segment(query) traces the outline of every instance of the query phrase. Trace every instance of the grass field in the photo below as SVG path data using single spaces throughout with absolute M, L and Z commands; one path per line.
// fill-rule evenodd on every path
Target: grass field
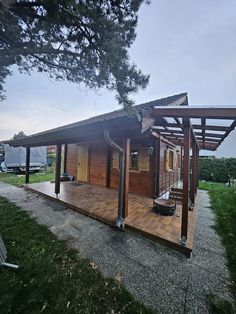
M 228 261 L 228 265 L 230 272 L 232 283 L 232 290 L 234 297 L 236 307 L 236 187 L 229 187 L 223 184 L 219 183 L 204 182 L 200 182 L 200 188 L 208 191 L 210 196 L 211 202 L 211 206 L 216 215 L 216 223 L 215 228 L 218 233 L 222 239 L 222 241 L 226 249 L 227 257 Z
M 0 181 L 8 183 L 14 185 L 18 186 L 22 186 L 25 182 L 25 178 L 24 174 L 18 175 L 17 175 L 13 173 L 6 173 L 0 172 Z M 54 168 L 52 167 L 53 168 L 48 168 L 46 172 L 32 173 L 30 175 L 30 183 L 34 183 L 46 181 L 50 181 L 54 179 L 55 177 L 54 172 Z
M 132 296 L 122 285 L 119 280 L 104 278 L 94 263 L 80 257 L 79 253 L 69 248 L 65 242 L 59 240 L 45 227 L 37 224 L 23 211 L 7 201 L 6 199 L 0 197 L 0 229 L 9 253 L 8 261 L 20 265 L 19 270 L 5 269 L 0 267 L 0 313 L 8 313 L 15 314 L 22 313 L 26 314 L 45 313 L 56 313 L 60 314 L 65 313 L 111 313 L 155 313 L 135 300 Z

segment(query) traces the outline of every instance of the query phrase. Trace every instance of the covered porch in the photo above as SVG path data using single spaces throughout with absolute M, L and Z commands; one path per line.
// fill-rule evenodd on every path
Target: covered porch
M 206 150 L 214 151 L 224 140 L 236 126 L 236 107 L 186 107 L 187 95 L 179 95 L 178 97 L 147 103 L 136 107 L 138 113 L 135 117 L 124 110 L 120 110 L 62 127 L 40 133 L 18 140 L 8 141 L 9 145 L 26 147 L 26 174 L 25 178 L 26 188 L 56 200 L 87 215 L 113 225 L 122 230 L 126 228 L 135 230 L 148 237 L 167 245 L 184 253 L 189 256 L 192 249 L 195 220 L 195 208 L 198 185 L 199 167 L 199 150 Z M 131 175 L 130 162 L 131 145 L 136 139 L 150 143 L 147 148 L 152 156 L 151 170 L 150 174 L 153 182 L 153 193 L 158 199 L 163 193 L 163 189 L 160 170 L 163 165 L 163 160 L 161 156 L 163 141 L 167 146 L 167 150 L 171 150 L 175 146 L 182 147 L 179 159 L 181 166 L 182 189 L 181 202 L 177 203 L 175 215 L 169 217 L 157 215 L 152 208 L 153 201 L 151 197 L 146 197 L 130 193 L 129 184 Z M 99 187 L 92 185 L 69 182 L 61 182 L 61 174 L 67 172 L 66 166 L 67 146 L 72 143 L 79 145 L 89 145 L 94 143 L 98 146 L 107 145 L 108 157 L 113 150 L 119 153 L 119 165 L 117 173 L 118 191 L 110 189 L 110 167 L 111 158 L 107 158 L 105 171 L 97 173 L 98 178 L 102 176 L 106 178 L 106 187 Z M 30 184 L 29 176 L 30 154 L 31 146 L 56 145 L 56 161 L 55 184 L 49 183 Z M 143 190 L 148 183 L 143 173 L 141 179 L 134 181 L 139 185 L 143 184 Z M 63 144 L 65 156 L 63 167 L 61 161 Z M 168 182 L 169 190 L 172 186 L 171 180 L 163 180 Z M 167 174 L 174 169 L 165 169 Z
M 129 193 L 128 210 L 129 214 L 125 219 L 125 227 L 141 234 L 148 238 L 165 245 L 180 252 L 185 254 L 186 256 L 190 256 L 192 250 L 194 229 L 195 225 L 195 211 L 191 211 L 188 216 L 188 235 L 186 245 L 184 246 L 180 244 L 181 232 L 182 206 L 178 203 L 175 215 L 171 216 L 161 216 L 154 212 L 152 208 L 153 204 L 152 198 L 138 195 L 133 193 Z M 56 195 L 54 191 L 54 184 L 49 182 L 45 182 L 30 184 L 26 186 L 27 189 L 61 203 L 72 209 L 115 227 L 115 221 L 117 214 L 117 206 L 118 190 L 81 183 L 75 182 L 61 182 L 60 187 L 60 194 Z

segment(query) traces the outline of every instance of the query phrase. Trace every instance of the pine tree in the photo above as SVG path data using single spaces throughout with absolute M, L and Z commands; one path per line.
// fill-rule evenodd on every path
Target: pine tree
M 126 107 L 131 106 L 133 102 L 128 96 L 141 88 L 145 88 L 148 83 L 149 76 L 142 73 L 129 59 L 128 49 L 134 41 L 136 36 L 135 30 L 137 25 L 138 12 L 142 2 L 149 3 L 145 0 L 105 0 L 6 0 L 0 2 L 0 97 L 5 97 L 3 88 L 6 77 L 11 74 L 10 66 L 17 65 L 20 72 L 31 74 L 32 69 L 41 72 L 45 72 L 52 78 L 56 80 L 67 80 L 72 83 L 81 84 L 90 88 L 95 89 L 104 87 L 110 90 L 115 90 L 118 101 Z

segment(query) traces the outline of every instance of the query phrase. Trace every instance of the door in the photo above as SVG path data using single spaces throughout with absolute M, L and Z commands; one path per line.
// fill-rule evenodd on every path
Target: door
M 78 159 L 77 176 L 77 180 L 81 181 L 88 182 L 88 147 L 86 146 L 78 146 Z

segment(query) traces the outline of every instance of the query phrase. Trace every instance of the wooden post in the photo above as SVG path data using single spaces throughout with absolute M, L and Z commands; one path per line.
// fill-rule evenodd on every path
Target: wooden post
M 156 196 L 159 196 L 160 192 L 160 147 L 160 136 L 158 139 L 157 137 L 155 143 L 155 147 L 154 160 L 155 158 L 154 167 L 154 193 L 152 193 Z
M 110 184 L 111 168 L 112 152 L 112 150 L 110 146 L 108 146 L 107 149 L 107 153 L 106 168 L 106 187 L 109 188 L 110 188 Z
M 60 184 L 61 168 L 61 144 L 58 144 L 56 147 L 56 161 L 55 178 L 55 194 L 57 194 L 57 196 L 60 192 Z
M 26 147 L 26 161 L 25 176 L 25 184 L 28 184 L 29 182 L 29 176 L 30 160 L 30 147 Z
M 197 176 L 197 146 L 194 140 L 192 147 L 192 178 L 190 195 L 191 199 L 191 205 L 193 208 L 195 201 L 196 188 Z
M 199 185 L 199 149 L 197 146 L 196 159 L 196 192 L 197 194 L 197 189 Z
M 129 177 L 130 159 L 130 140 L 128 137 L 125 141 L 124 145 L 125 157 L 125 174 L 124 191 L 124 203 L 123 207 L 124 209 L 124 213 L 123 218 L 126 218 L 128 215 L 128 202 L 129 184 Z
M 63 173 L 66 174 L 67 172 L 67 158 L 68 146 L 66 143 L 64 146 L 64 160 L 63 169 Z
M 183 178 L 183 148 L 181 145 L 181 155 L 180 159 L 181 157 L 180 166 L 180 180 L 184 179 Z
M 188 120 L 184 122 L 184 147 L 183 168 L 183 193 L 182 212 L 181 233 L 181 241 L 183 245 L 185 245 L 187 240 L 188 226 L 188 221 L 189 201 L 189 174 L 190 162 L 189 158 L 190 142 L 190 127 L 189 122 Z

